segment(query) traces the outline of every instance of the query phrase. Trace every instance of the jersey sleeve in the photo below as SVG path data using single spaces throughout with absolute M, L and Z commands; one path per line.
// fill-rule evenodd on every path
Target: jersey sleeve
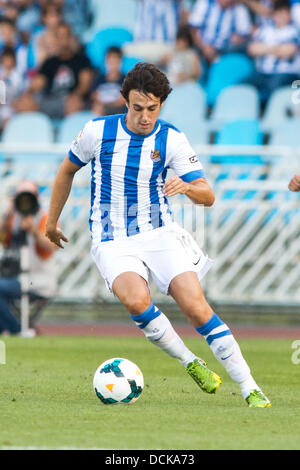
M 92 147 L 93 143 L 92 122 L 90 120 L 72 143 L 69 153 L 69 160 L 79 166 L 84 166 L 88 163 L 93 159 L 93 149 Z
M 168 142 L 168 167 L 174 170 L 177 176 L 179 176 L 182 180 L 186 182 L 190 182 L 196 179 L 201 178 L 205 178 L 205 176 L 202 165 L 198 159 L 194 150 L 188 141 L 184 133 L 174 131 L 170 131 Z

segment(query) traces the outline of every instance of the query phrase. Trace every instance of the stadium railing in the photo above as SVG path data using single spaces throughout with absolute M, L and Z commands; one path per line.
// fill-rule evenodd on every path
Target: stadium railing
M 203 281 L 203 287 L 210 300 L 220 303 L 279 303 L 300 305 L 300 291 L 298 283 L 300 272 L 300 247 L 298 239 L 300 231 L 300 218 L 299 193 L 291 193 L 287 188 L 289 180 L 300 169 L 300 147 L 296 149 L 285 146 L 245 146 L 197 145 L 196 151 L 204 167 L 208 179 L 216 194 L 216 202 L 210 210 L 194 205 L 186 198 L 178 196 L 170 200 L 175 220 L 189 230 L 203 249 L 215 260 L 213 267 Z M 70 196 L 61 216 L 62 227 L 70 241 L 66 249 L 57 252 L 59 285 L 55 301 L 65 302 L 116 301 L 107 290 L 90 256 L 90 239 L 88 223 L 90 198 L 90 168 L 86 166 L 76 174 Z M 0 153 L 6 157 L 0 165 L 0 213 L 4 212 L 9 202 L 9 196 L 21 178 L 34 178 L 40 186 L 42 204 L 46 209 L 49 204 L 52 184 L 60 162 L 68 152 L 68 146 L 61 144 L 42 145 L 0 144 Z M 210 163 L 211 155 L 237 155 L 237 164 Z M 260 155 L 264 163 L 260 165 L 241 164 L 241 155 Z M 152 285 L 152 293 L 155 301 L 172 301 L 167 297 L 161 295 Z M 31 160 L 14 159 L 14 155 L 21 151 L 31 154 Z M 39 156 L 42 152 L 53 155 L 53 159 L 40 161 Z M 226 173 L 226 178 L 219 177 Z M 34 163 L 33 154 L 37 157 Z

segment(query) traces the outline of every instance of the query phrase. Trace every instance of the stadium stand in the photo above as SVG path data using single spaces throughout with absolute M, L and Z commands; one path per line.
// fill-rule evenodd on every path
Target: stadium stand
M 269 143 L 272 145 L 284 146 L 295 147 L 299 147 L 300 123 L 300 118 L 290 118 L 292 119 L 287 119 L 281 123 L 278 127 L 275 128 L 271 134 Z
M 89 29 L 85 32 L 84 37 L 86 43 L 89 40 L 100 30 L 113 27 L 124 28 L 132 32 L 135 28 L 136 12 L 137 3 L 136 0 L 122 0 L 121 2 L 118 0 L 110 0 L 108 3 L 107 0 L 91 0 L 91 7 L 94 12 L 92 23 Z
M 105 55 L 108 48 L 112 46 L 117 46 L 122 47 L 125 43 L 133 41 L 133 36 L 131 32 L 124 28 L 110 27 L 112 28 L 106 28 L 98 31 L 91 41 L 87 43 L 86 48 L 86 52 L 93 66 L 103 71 L 105 67 Z
M 207 106 L 214 106 L 219 93 L 225 88 L 229 86 L 243 82 L 253 74 L 254 66 L 252 59 L 243 54 L 231 53 L 233 54 L 227 54 L 221 57 L 209 67 L 206 86 L 207 100 Z
M 70 115 L 65 117 L 61 122 L 59 126 L 56 141 L 59 143 L 65 143 L 69 144 L 79 133 L 86 123 L 90 120 L 95 118 L 96 116 L 95 114 L 89 111 L 82 111 L 80 112 L 74 113 Z
M 209 126 L 211 130 L 218 130 L 225 123 L 239 119 L 258 119 L 260 110 L 258 91 L 252 85 L 233 85 L 222 90 L 218 96 L 216 102 L 209 119 Z
M 283 123 L 290 117 L 294 115 L 298 112 L 299 114 L 299 106 L 293 104 L 292 99 L 292 94 L 295 91 L 289 86 L 285 86 L 274 90 L 270 97 L 269 101 L 267 103 L 265 111 L 262 118 L 262 127 L 266 133 L 270 133 Z
M 192 144 L 207 143 L 208 141 L 207 127 L 205 121 L 205 114 L 206 110 L 205 101 L 205 93 L 200 85 L 196 82 L 185 82 L 175 87 L 163 107 L 161 113 L 161 118 L 172 123 L 174 125 L 186 133 Z M 184 108 L 185 113 L 181 112 Z
M 199 157 L 222 205 L 224 201 L 233 204 L 248 197 L 253 205 L 256 197 L 260 198 L 261 208 L 266 201 L 275 202 L 277 197 L 286 191 L 287 180 L 300 165 L 299 141 L 300 123 L 299 105 L 294 103 L 293 94 L 297 90 L 289 86 L 274 89 L 265 107 L 261 106 L 258 90 L 247 83 L 254 71 L 254 61 L 245 53 L 220 53 L 214 62 L 210 63 L 204 60 L 198 49 L 194 48 L 199 55 L 204 72 L 200 82 L 187 82 L 176 86 L 163 107 L 160 117 L 185 132 Z M 15 154 L 5 153 L 2 146 L 0 161 L 14 160 L 9 172 L 0 171 L 0 185 L 1 197 L 8 196 L 10 181 L 19 177 L 27 177 L 34 171 L 33 177 L 39 180 L 46 196 L 50 194 L 52 177 L 57 169 L 57 162 L 63 158 L 63 152 L 88 120 L 95 116 L 91 112 L 92 95 L 94 83 L 84 102 L 83 110 L 66 116 L 61 120 L 55 120 L 38 111 L 25 112 L 24 108 L 12 109 L 10 121 L 4 123 L 0 144 L 15 145 Z M 92 63 L 95 74 L 105 72 L 105 53 L 110 46 L 121 46 L 123 55 L 121 72 L 125 74 L 139 61 L 143 60 L 158 63 L 163 56 L 173 50 L 174 45 L 168 41 L 135 41 L 137 0 L 86 0 L 92 13 L 91 23 L 86 23 L 76 31 L 79 47 L 86 52 Z M 28 91 L 38 71 L 36 56 L 35 34 L 44 28 L 38 15 L 42 2 L 36 0 L 34 26 L 18 32 L 18 41 L 15 45 L 17 60 L 16 70 L 21 74 L 24 87 L 22 94 Z M 78 273 L 77 285 L 67 274 L 58 294 L 67 299 L 69 292 L 84 299 L 91 293 L 90 284 L 98 293 L 98 281 L 94 284 L 93 278 L 88 276 L 84 284 L 80 273 L 90 269 L 89 261 L 74 259 L 89 242 L 82 239 L 82 245 L 78 245 L 66 255 L 65 264 L 70 272 Z M 68 225 L 75 220 L 79 223 L 72 239 L 77 244 L 82 226 L 79 216 L 88 199 L 89 167 L 80 170 L 76 180 L 78 186 L 73 189 Z M 19 151 L 17 146 L 32 144 L 43 151 L 33 152 Z M 244 183 L 255 188 L 252 192 L 245 189 L 243 197 L 234 185 Z M 72 14 L 72 1 L 75 8 L 86 1 L 61 0 L 68 4 L 68 15 Z M 71 76 L 63 69 L 56 78 L 63 83 Z M 220 145 L 230 147 L 222 154 L 216 150 Z M 223 183 L 232 184 L 232 190 L 220 189 Z M 0 13 L 5 16 L 4 2 L 0 2 Z M 184 1 L 185 6 L 191 9 L 194 1 Z M 223 290 L 213 295 L 225 296 L 229 294 Z M 265 190 L 264 184 L 274 185 L 273 189 Z M 242 146 L 236 153 L 231 148 L 237 146 Z M 183 24 L 188 24 L 188 19 L 181 18 Z M 0 41 L 0 54 L 5 44 Z M 257 145 L 261 146 L 259 150 L 249 148 Z M 292 194 L 293 200 L 297 202 L 297 194 Z M 220 235 L 214 230 L 214 240 Z M 100 290 L 103 297 L 107 296 L 106 291 Z M 231 219 L 227 218 L 222 220 L 229 223 Z M 67 22 L 70 16 L 64 16 Z M 73 267 L 78 265 L 78 271 Z
M 44 145 L 53 143 L 54 139 L 53 128 L 50 118 L 44 114 L 39 112 L 26 112 L 14 115 L 4 129 L 2 136 L 2 142 L 7 144 L 9 143 L 13 144 L 17 142 L 21 144 L 31 143 Z M 23 158 L 23 154 L 14 154 L 14 159 Z M 27 161 L 30 155 L 26 155 Z M 32 158 L 36 158 L 33 154 Z

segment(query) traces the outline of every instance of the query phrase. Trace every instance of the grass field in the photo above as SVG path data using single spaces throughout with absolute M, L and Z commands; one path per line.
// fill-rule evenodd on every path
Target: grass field
M 300 449 L 300 365 L 294 365 L 291 360 L 291 340 L 267 340 L 257 339 L 239 340 L 240 345 L 256 379 L 271 400 L 273 405 L 271 409 L 248 409 L 241 396 L 238 386 L 232 382 L 201 338 L 188 338 L 185 343 L 195 352 L 208 361 L 210 367 L 221 375 L 223 382 L 217 394 L 212 396 L 204 394 L 187 375 L 180 365 L 141 338 L 81 337 L 38 337 L 33 339 L 11 338 L 2 338 L 6 345 L 6 365 L 0 365 L 1 392 L 0 397 L 0 449 L 13 447 L 62 448 L 148 449 Z M 144 373 L 145 387 L 140 399 L 132 405 L 104 406 L 97 398 L 92 387 L 93 375 L 99 364 L 110 357 L 125 357 L 137 363 Z

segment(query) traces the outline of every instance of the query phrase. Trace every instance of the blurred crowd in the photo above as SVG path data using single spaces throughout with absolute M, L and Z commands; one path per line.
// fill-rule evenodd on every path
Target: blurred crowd
M 0 79 L 6 84 L 6 101 L 0 108 L 0 128 L 3 129 L 8 121 L 15 113 L 27 111 L 42 111 L 53 119 L 60 119 L 75 112 L 88 109 L 100 115 L 123 112 L 125 108 L 119 92 L 123 78 L 122 63 L 124 51 L 115 44 L 106 51 L 105 65 L 102 70 L 93 66 L 86 48 L 85 34 L 93 23 L 96 2 L 91 0 L 0 0 Z M 137 8 L 136 26 L 133 32 L 135 42 L 154 41 L 165 42 L 169 47 L 168 52 L 159 58 L 158 64 L 167 74 L 173 87 L 187 80 L 199 81 L 204 86 L 209 68 L 221 55 L 236 52 L 244 54 L 252 58 L 255 64 L 255 73 L 248 79 L 261 93 L 262 102 L 266 101 L 274 88 L 289 84 L 300 76 L 299 30 L 300 26 L 300 0 L 136 0 Z

